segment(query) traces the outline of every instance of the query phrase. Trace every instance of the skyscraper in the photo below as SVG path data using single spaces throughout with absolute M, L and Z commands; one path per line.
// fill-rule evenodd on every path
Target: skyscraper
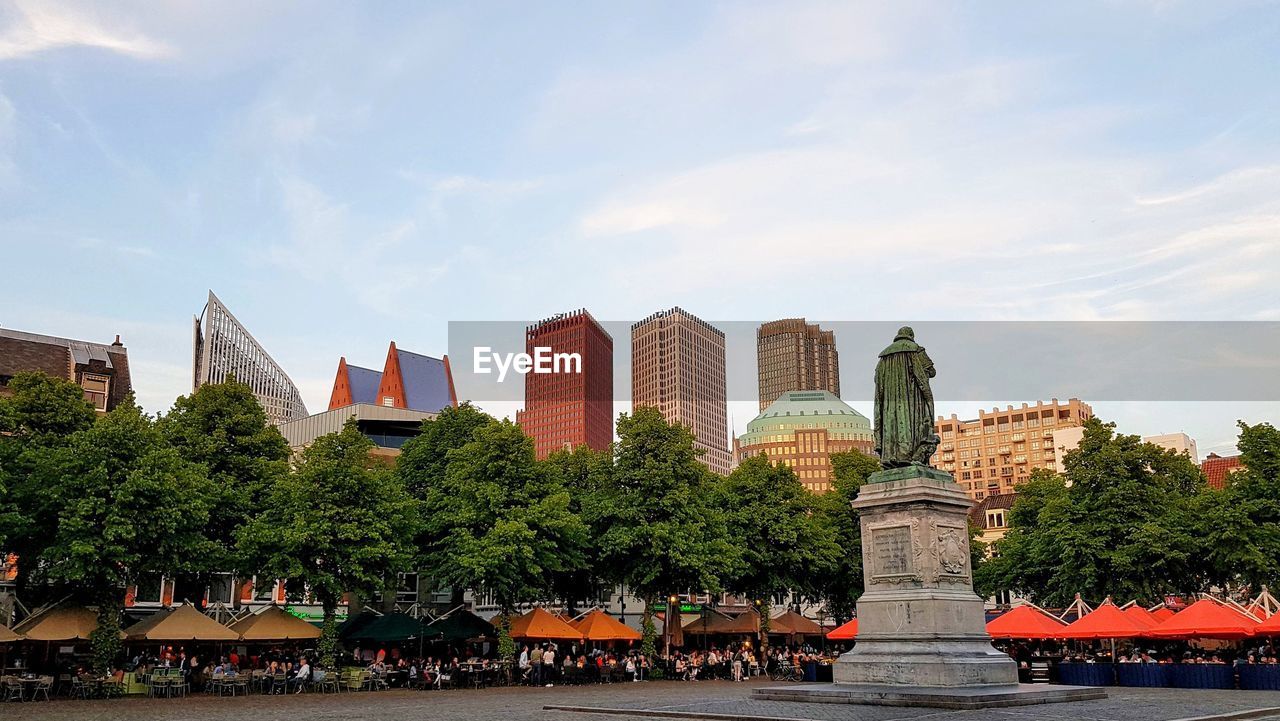
M 731 465 L 728 437 L 725 338 L 723 332 L 677 307 L 656 313 L 632 326 L 632 402 L 635 407 L 648 406 L 657 408 L 669 422 L 684 425 L 692 430 L 696 447 L 704 451 L 702 459 L 711 470 L 724 474 L 729 472 Z
M 838 355 L 832 331 L 824 331 L 816 324 L 807 324 L 804 318 L 771 321 L 760 326 L 757 333 L 759 406 L 762 411 L 786 392 L 806 390 L 826 390 L 839 398 L 840 392 Z
M 525 408 L 517 413 L 517 422 L 534 441 L 538 458 L 544 458 L 554 450 L 570 449 L 584 444 L 596 450 L 607 450 L 613 439 L 613 342 L 611 337 L 584 308 L 542 320 L 526 328 L 526 353 L 533 357 L 537 348 L 547 348 L 552 354 L 575 353 L 582 357 L 581 367 L 561 368 L 561 372 L 525 374 Z
M 270 422 L 278 424 L 308 416 L 299 391 L 285 372 L 210 290 L 207 303 L 200 316 L 193 318 L 193 391 L 206 383 L 222 383 L 232 373 L 238 381 L 248 384 L 262 405 Z

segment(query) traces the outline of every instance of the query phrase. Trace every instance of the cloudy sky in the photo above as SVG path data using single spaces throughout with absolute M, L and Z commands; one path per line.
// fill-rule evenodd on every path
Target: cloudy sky
M 526 320 L 585 305 L 601 319 L 629 320 L 677 304 L 711 321 L 749 321 L 801 315 L 830 320 L 1280 320 L 1280 6 L 1273 2 L 872 3 L 630 2 L 589 3 L 85 2 L 6 0 L 0 14 L 0 325 L 107 342 L 118 332 L 129 346 L 140 402 L 157 412 L 190 387 L 190 323 L 211 287 L 294 377 L 314 411 L 326 405 L 337 356 L 376 367 L 390 339 L 421 353 L 445 353 L 449 320 Z M 1100 398 L 1094 408 L 1137 433 L 1187 430 L 1208 450 L 1230 446 L 1233 419 L 1280 420 L 1278 404 L 1109 404 Z M 939 409 L 974 415 L 972 402 Z

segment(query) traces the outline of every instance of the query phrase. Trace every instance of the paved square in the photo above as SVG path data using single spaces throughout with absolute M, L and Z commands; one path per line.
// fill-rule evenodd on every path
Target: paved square
M 727 682 L 653 682 L 581 687 L 509 688 L 425 692 L 401 690 L 330 695 L 256 696 L 228 698 L 201 696 L 173 700 L 140 698 L 88 701 L 68 700 L 0 705 L 0 718 L 30 721 L 222 721 L 229 718 L 247 718 L 256 721 L 516 721 L 635 721 L 658 718 L 800 719 L 818 721 L 1070 721 L 1168 721 L 1266 708 L 1274 710 L 1254 717 L 1280 720 L 1280 692 L 1222 691 L 1169 689 L 1111 689 L 1109 699 L 1066 704 L 970 711 L 757 701 L 749 698 L 750 688 L 773 684 L 767 680 L 738 684 Z M 621 709 L 623 714 L 602 714 L 543 709 L 545 705 Z

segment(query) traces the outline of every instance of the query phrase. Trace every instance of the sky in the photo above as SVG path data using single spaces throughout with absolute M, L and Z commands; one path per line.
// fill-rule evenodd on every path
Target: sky
M 119 332 L 129 349 L 138 399 L 156 413 L 190 388 L 191 323 L 212 288 L 296 381 L 312 411 L 325 408 L 338 357 L 379 367 L 389 343 L 431 355 L 446 353 L 450 320 L 528 321 L 584 306 L 600 319 L 634 320 L 676 305 L 712 321 L 761 321 L 798 315 L 835 321 L 1114 320 L 1280 321 L 1280 5 L 1275 2 L 607 2 L 84 2 L 0 1 L 0 326 L 108 342 Z M 1140 403 L 1093 399 L 1095 411 L 1133 433 L 1189 432 L 1204 451 L 1229 449 L 1237 420 L 1280 422 L 1278 402 Z M 939 404 L 939 412 L 973 416 L 980 403 Z M 734 410 L 739 431 L 751 414 Z

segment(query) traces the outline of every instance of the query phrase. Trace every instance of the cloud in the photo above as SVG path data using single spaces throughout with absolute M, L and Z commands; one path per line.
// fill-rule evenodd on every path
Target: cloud
M 419 233 L 414 221 L 405 220 L 386 226 L 381 222 L 354 217 L 349 206 L 330 197 L 314 184 L 296 175 L 280 177 L 281 207 L 288 225 L 287 239 L 268 247 L 267 256 L 272 263 L 313 283 L 337 283 L 359 277 L 376 278 L 376 281 L 352 283 L 349 287 L 362 305 L 389 315 L 403 314 L 410 295 L 421 290 L 445 272 L 447 263 L 424 261 L 420 255 L 409 251 Z
M 13 153 L 17 145 L 17 113 L 12 103 L 4 94 L 0 92 L 0 190 L 5 190 L 18 186 L 18 171 L 16 162 L 13 157 Z
M 167 44 L 124 28 L 114 28 L 82 9 L 76 9 L 49 1 L 15 0 L 7 16 L 0 16 L 8 22 L 0 32 L 0 60 L 22 58 L 46 51 L 76 46 L 97 48 L 140 59 L 154 59 L 172 56 L 175 50 Z

